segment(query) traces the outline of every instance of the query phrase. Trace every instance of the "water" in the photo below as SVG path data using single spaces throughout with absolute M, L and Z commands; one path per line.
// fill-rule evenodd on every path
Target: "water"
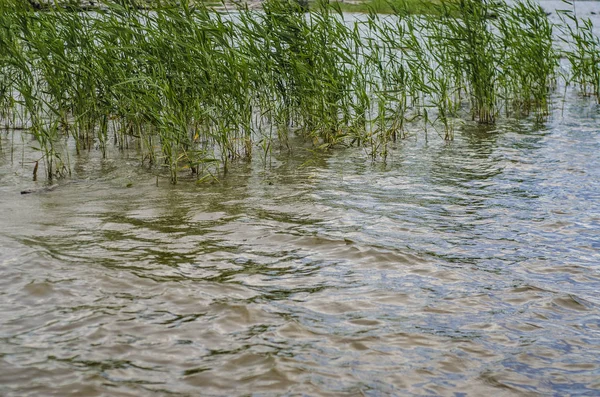
M 260 395 L 410 396 L 449 395 L 600 395 L 600 184 L 600 107 L 569 93 L 564 112 L 559 109 L 547 123 L 503 121 L 495 127 L 463 126 L 453 142 L 445 142 L 432 131 L 398 142 L 387 163 L 372 163 L 363 149 L 349 148 L 319 154 L 299 147 L 293 154 L 277 153 L 267 166 L 257 156 L 253 162 L 236 164 L 218 183 L 197 185 L 185 178 L 175 187 L 142 167 L 136 151 L 110 153 L 105 161 L 96 150 L 70 158 L 74 174 L 52 191 L 21 195 L 20 190 L 44 188 L 45 181 L 31 181 L 32 162 L 40 157 L 18 133 L 2 133 L 0 160 L 0 396 Z M 576 3 L 579 11 L 600 14 L 600 3 Z
M 467 124 L 452 142 L 445 142 L 430 131 L 397 143 L 387 164 L 371 162 L 361 149 L 343 149 L 321 154 L 299 149 L 291 155 L 279 153 L 267 167 L 259 160 L 238 164 L 219 183 L 198 186 L 187 180 L 174 187 L 139 166 L 136 152 L 112 153 L 113 160 L 102 160 L 97 150 L 72 159 L 74 175 L 52 191 L 21 196 L 21 189 L 44 187 L 44 182 L 31 182 L 31 163 L 38 155 L 15 139 L 12 162 L 10 137 L 3 133 L 0 175 L 0 392 L 3 396 L 76 395 L 288 395 L 497 395 L 565 394 L 592 395 L 600 394 L 600 173 L 600 110 L 589 102 L 571 96 L 562 115 L 558 112 L 548 123 L 506 121 L 491 129 Z

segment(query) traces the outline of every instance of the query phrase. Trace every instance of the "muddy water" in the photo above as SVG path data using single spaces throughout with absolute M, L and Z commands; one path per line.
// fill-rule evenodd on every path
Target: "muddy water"
M 184 180 L 177 187 L 139 167 L 137 153 L 112 153 L 113 160 L 102 160 L 96 151 L 71 159 L 75 175 L 51 191 L 20 196 L 21 189 L 44 187 L 31 179 L 30 145 L 3 133 L 0 173 L 0 394 L 4 396 L 75 395 L 79 396 L 202 395 L 459 395 L 600 394 L 600 111 L 596 106 L 575 99 L 545 125 L 513 121 L 489 129 L 466 125 L 453 142 L 445 142 L 431 132 L 427 141 L 422 133 L 397 144 L 387 164 L 370 162 L 362 149 L 340 149 L 324 155 L 298 149 L 291 155 L 276 153 L 271 163 L 238 164 L 219 183 L 199 186 Z

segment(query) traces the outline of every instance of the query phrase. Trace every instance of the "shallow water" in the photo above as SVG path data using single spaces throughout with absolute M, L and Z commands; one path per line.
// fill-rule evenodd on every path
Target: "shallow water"
M 43 187 L 45 182 L 32 182 L 30 172 L 36 155 L 15 139 L 11 160 L 11 137 L 3 133 L 0 173 L 0 392 L 3 396 L 76 395 L 294 395 L 500 395 L 563 394 L 598 395 L 600 389 L 600 109 L 589 102 L 572 98 L 564 111 L 543 124 L 509 121 L 491 129 L 466 125 L 453 142 L 445 142 L 431 132 L 399 142 L 387 163 L 372 163 L 362 149 L 342 149 L 319 155 L 306 150 L 277 154 L 270 165 L 260 161 L 238 164 L 218 183 L 198 186 L 187 180 L 174 187 L 141 167 L 135 152 L 112 154 L 114 160 L 102 160 L 96 151 L 72 159 L 74 175 L 53 191 L 20 196 L 21 189 Z
M 600 106 L 570 94 L 563 113 L 558 109 L 548 122 L 506 121 L 492 128 L 466 124 L 450 143 L 430 131 L 427 140 L 422 132 L 396 144 L 387 163 L 371 162 L 363 149 L 352 148 L 317 154 L 307 149 L 277 153 L 268 165 L 260 160 L 238 164 L 217 183 L 197 185 L 185 177 L 177 187 L 140 166 L 138 153 L 113 151 L 105 161 L 96 150 L 70 158 L 74 174 L 52 191 L 21 195 L 20 190 L 44 188 L 45 181 L 31 181 L 32 162 L 40 157 L 16 132 L 1 133 L 0 168 L 0 395 L 4 396 L 289 395 L 407 396 L 454 395 L 600 395 Z M 600 16 L 600 2 L 577 2 L 578 13 Z M 562 7 L 560 2 L 542 2 L 549 9 Z

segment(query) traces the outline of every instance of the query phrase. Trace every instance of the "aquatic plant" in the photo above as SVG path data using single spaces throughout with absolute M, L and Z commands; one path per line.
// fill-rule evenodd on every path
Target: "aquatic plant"
M 570 74 L 566 81 L 569 84 L 575 83 L 582 94 L 594 96 L 600 104 L 600 38 L 593 33 L 594 27 L 592 20 L 589 18 L 578 18 L 576 12 L 575 6 L 573 2 L 563 0 L 562 1 L 573 8 L 562 10 L 560 15 L 563 21 L 562 28 L 564 35 L 561 36 L 562 41 L 566 43 L 567 48 L 562 52 L 569 64 L 570 68 Z
M 555 85 L 556 73 L 559 57 L 553 41 L 553 26 L 548 19 L 546 14 L 539 4 L 534 3 L 530 0 L 515 2 L 511 7 L 506 7 L 503 14 L 507 17 L 499 18 L 497 24 L 501 39 L 501 44 L 498 50 L 500 57 L 502 95 L 505 99 L 507 116 L 515 113 L 518 117 L 521 113 L 527 115 L 534 110 L 540 116 L 546 116 L 549 111 L 549 97 L 551 90 Z
M 265 160 L 276 146 L 293 151 L 288 136 L 297 133 L 324 151 L 339 145 L 362 145 L 373 158 L 386 159 L 390 144 L 418 129 L 439 131 L 441 138 L 452 140 L 457 129 L 468 117 L 480 123 L 494 123 L 503 111 L 509 117 L 547 117 L 559 59 L 551 24 L 540 6 L 526 0 L 509 5 L 485 0 L 463 0 L 433 4 L 428 15 L 414 16 L 408 5 L 395 1 L 392 16 L 386 18 L 372 11 L 364 17 L 348 21 L 337 3 L 317 1 L 308 12 L 295 0 L 266 0 L 261 11 L 238 5 L 231 14 L 216 12 L 201 2 L 104 0 L 92 12 L 56 2 L 41 11 L 19 0 L 6 0 L 0 6 L 0 116 L 7 128 L 25 127 L 37 144 L 48 178 L 70 172 L 67 143 L 73 141 L 77 152 L 98 148 L 105 157 L 110 143 L 121 149 L 138 148 L 142 165 L 165 168 L 174 184 L 183 170 L 199 178 L 227 170 L 231 161 L 252 157 L 256 149 Z M 598 97 L 600 41 L 593 33 L 591 21 L 577 19 L 573 13 L 566 16 L 572 23 L 567 28 L 568 49 L 563 51 L 573 71 L 567 81 L 576 83 L 582 91 Z

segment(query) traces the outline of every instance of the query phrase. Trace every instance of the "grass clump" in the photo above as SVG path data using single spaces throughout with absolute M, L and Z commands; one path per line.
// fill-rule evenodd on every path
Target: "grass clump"
M 564 34 L 561 37 L 567 47 L 562 53 L 567 60 L 570 68 L 570 75 L 568 78 L 568 83 L 577 85 L 581 93 L 588 96 L 593 96 L 600 104 L 600 38 L 593 33 L 594 27 L 592 20 L 589 18 L 578 18 L 576 12 L 573 2 L 567 1 L 563 2 L 572 7 L 571 9 L 563 10 L 560 14 L 564 23 L 562 29 Z
M 106 157 L 108 144 L 121 148 L 136 147 L 145 166 L 165 168 L 174 184 L 183 170 L 199 178 L 227 169 L 231 161 L 250 158 L 257 153 L 266 159 L 275 145 L 291 150 L 288 135 L 295 132 L 324 151 L 337 145 L 361 145 L 371 156 L 386 159 L 390 143 L 407 136 L 411 129 L 436 130 L 442 138 L 452 140 L 456 128 L 469 119 L 489 125 L 502 115 L 547 117 L 550 104 L 549 98 L 556 84 L 559 55 L 565 53 L 573 71 L 566 81 L 577 84 L 585 92 L 598 96 L 599 39 L 593 35 L 591 22 L 569 17 L 568 49 L 559 49 L 553 41 L 554 27 L 539 6 L 527 0 L 508 5 L 487 0 L 462 0 L 431 4 L 432 13 L 415 17 L 407 3 L 396 3 L 389 18 L 370 10 L 365 18 L 346 20 L 341 4 L 319 1 L 307 12 L 303 5 L 291 0 L 266 0 L 261 11 L 240 4 L 232 14 L 218 13 L 201 3 L 163 1 L 153 9 L 133 0 L 103 0 L 93 13 L 54 5 L 42 12 L 19 0 L 6 0 L 0 6 L 0 115 L 8 128 L 24 127 L 36 142 L 49 179 L 70 171 L 67 143 L 74 142 L 77 152 L 98 148 Z

